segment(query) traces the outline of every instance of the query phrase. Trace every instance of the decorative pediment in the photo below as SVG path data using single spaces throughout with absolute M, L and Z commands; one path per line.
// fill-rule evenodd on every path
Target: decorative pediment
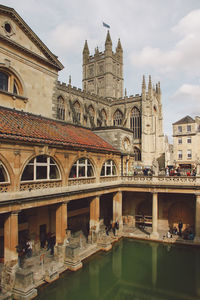
M 13 8 L 5 7 L 7 6 L 0 5 L 0 40 L 25 53 L 31 56 L 35 56 L 38 59 L 40 59 L 54 66 L 59 70 L 63 69 L 63 66 L 57 58 L 47 47 L 32 30 L 18 14 Z

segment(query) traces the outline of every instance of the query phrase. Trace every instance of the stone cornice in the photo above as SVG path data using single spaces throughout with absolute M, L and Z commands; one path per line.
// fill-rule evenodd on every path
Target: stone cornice
M 31 51 L 17 43 L 9 38 L 6 37 L 1 34 L 0 35 L 0 40 L 4 41 L 6 43 L 16 49 L 21 51 L 38 60 L 48 65 L 50 65 L 57 69 L 57 70 L 61 70 L 63 68 L 61 68 L 56 64 L 52 61 L 48 60 L 37 54 Z

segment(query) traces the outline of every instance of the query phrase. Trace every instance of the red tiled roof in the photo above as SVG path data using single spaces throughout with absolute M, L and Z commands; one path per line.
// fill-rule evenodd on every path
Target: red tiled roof
M 74 147 L 82 148 L 87 149 L 97 149 L 100 151 L 104 150 L 105 151 L 117 152 L 117 150 L 89 129 L 62 122 L 23 112 L 2 107 L 0 107 L 0 138 L 7 139 L 29 142 L 36 143 L 43 143 L 53 145 L 58 145 Z

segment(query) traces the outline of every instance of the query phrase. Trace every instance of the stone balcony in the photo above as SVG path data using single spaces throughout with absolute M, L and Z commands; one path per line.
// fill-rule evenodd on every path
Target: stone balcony
M 101 195 L 102 191 L 107 192 L 112 192 L 119 191 L 119 189 L 123 191 L 145 191 L 150 192 L 156 189 L 158 192 L 165 189 L 165 192 L 172 191 L 179 193 L 189 193 L 193 193 L 200 192 L 200 177 L 166 176 L 143 176 L 137 175 L 137 176 L 105 177 L 101 180 L 77 180 L 77 184 L 75 183 L 65 186 L 56 186 L 44 185 L 40 186 L 40 189 L 33 189 L 10 192 L 8 186 L 8 192 L 4 192 L 0 193 L 0 204 L 11 202 L 20 203 L 24 201 L 43 199 L 41 200 L 47 199 L 49 200 L 53 198 L 65 198 L 65 201 L 72 200 L 72 195 L 74 200 L 79 198 L 90 197 L 96 194 Z

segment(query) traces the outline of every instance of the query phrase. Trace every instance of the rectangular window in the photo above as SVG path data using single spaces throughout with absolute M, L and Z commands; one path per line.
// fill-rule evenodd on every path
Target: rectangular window
M 191 137 L 187 137 L 187 143 L 191 143 Z
M 178 144 L 182 144 L 182 138 L 178 138 Z
M 181 133 L 182 133 L 182 126 L 178 126 L 178 132 Z
M 181 160 L 182 158 L 182 150 L 178 150 L 178 159 Z
M 192 158 L 192 151 L 191 150 L 187 150 L 187 158 L 190 159 Z
M 187 125 L 187 132 L 191 132 L 191 125 Z

